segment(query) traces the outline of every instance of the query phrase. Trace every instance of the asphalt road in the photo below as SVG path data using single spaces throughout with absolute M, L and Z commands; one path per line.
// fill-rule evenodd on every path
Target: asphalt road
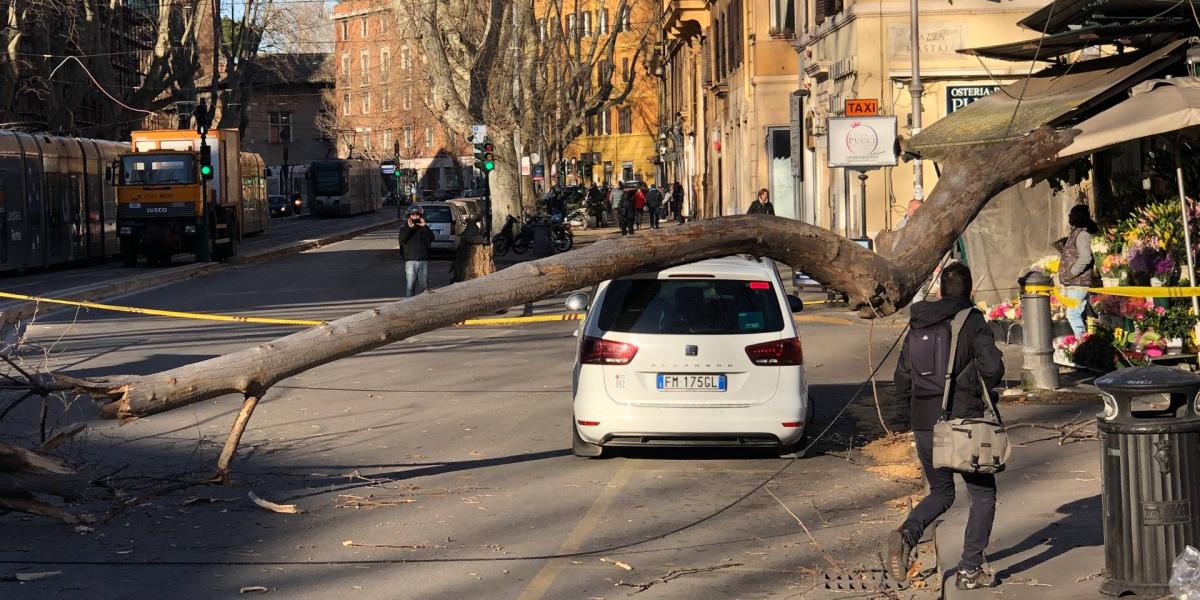
M 55 291 L 92 284 L 101 283 L 138 275 L 161 269 L 157 267 L 140 266 L 131 268 L 121 266 L 120 261 L 114 258 L 103 262 L 79 263 L 26 272 L 12 272 L 0 274 L 0 291 L 31 295 L 48 295 Z M 246 238 L 239 245 L 239 254 L 270 248 L 287 243 L 316 238 L 335 232 L 393 219 L 396 215 L 394 207 L 385 207 L 376 213 L 344 218 L 318 219 L 307 216 L 299 217 L 273 218 L 267 232 Z M 189 264 L 194 261 L 193 256 L 189 254 L 175 255 L 173 265 Z
M 569 454 L 570 386 L 573 322 L 505 328 L 447 328 L 311 370 L 273 387 L 248 427 L 229 487 L 200 486 L 154 499 L 84 533 L 34 516 L 1 515 L 0 574 L 52 571 L 63 573 L 27 583 L 0 581 L 0 599 L 234 598 L 243 587 L 264 586 L 274 598 L 453 599 L 627 598 L 649 583 L 641 598 L 820 598 L 818 572 L 876 565 L 880 542 L 919 483 L 884 479 L 866 470 L 861 454 L 846 449 L 880 434 L 869 387 L 809 458 L 791 462 L 760 451 L 636 451 L 601 460 L 576 459 Z M 403 289 L 402 267 L 396 262 L 394 231 L 383 231 L 268 264 L 243 266 L 122 298 L 113 303 L 191 311 L 328 319 L 395 299 Z M 66 311 L 33 326 L 24 362 L 82 376 L 149 373 L 210 357 L 287 333 L 289 328 L 219 324 Z M 63 454 L 99 472 L 116 472 L 113 483 L 132 495 L 168 480 L 208 474 L 241 399 L 226 397 L 123 425 L 97 421 Z M 896 323 L 850 324 L 831 313 L 802 320 L 802 333 L 821 429 L 844 406 L 865 376 L 869 337 L 877 361 L 901 329 Z M 34 446 L 37 406 L 31 401 L 0 423 L 4 438 Z M 50 410 L 52 425 L 91 416 L 83 400 L 67 406 L 55 399 Z M 246 493 L 302 507 L 303 514 L 276 514 L 256 508 Z M 438 262 L 430 269 L 435 283 L 445 280 L 448 263 Z M 113 503 L 95 499 L 87 507 L 100 514 Z

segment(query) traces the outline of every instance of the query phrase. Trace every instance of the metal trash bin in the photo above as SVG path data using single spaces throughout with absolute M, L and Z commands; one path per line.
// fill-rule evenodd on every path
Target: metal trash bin
M 1098 417 L 1102 457 L 1102 495 L 1105 559 L 1104 580 L 1099 591 L 1107 595 L 1158 598 L 1167 594 L 1173 560 L 1189 545 L 1200 546 L 1200 375 L 1162 366 L 1145 366 L 1118 370 L 1095 380 L 1103 395 L 1104 411 Z
M 532 243 L 532 251 L 535 256 L 548 256 L 553 253 L 551 242 L 551 227 L 549 221 L 536 221 L 526 226 L 533 228 Z

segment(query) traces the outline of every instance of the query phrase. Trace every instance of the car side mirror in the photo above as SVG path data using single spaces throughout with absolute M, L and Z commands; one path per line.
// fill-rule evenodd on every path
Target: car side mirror
M 589 308 L 590 298 L 588 294 L 584 293 L 576 293 L 570 295 L 566 300 L 565 304 L 568 309 L 574 311 L 585 311 Z
M 793 313 L 798 313 L 803 311 L 804 306 L 802 300 L 796 296 L 792 295 L 788 295 L 787 299 L 790 311 Z

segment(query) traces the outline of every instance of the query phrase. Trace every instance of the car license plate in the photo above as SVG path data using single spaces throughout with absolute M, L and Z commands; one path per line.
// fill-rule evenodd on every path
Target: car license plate
M 727 390 L 727 376 L 722 374 L 702 374 L 698 375 L 680 374 L 661 374 L 657 375 L 657 389 L 661 391 L 701 391 L 722 392 Z

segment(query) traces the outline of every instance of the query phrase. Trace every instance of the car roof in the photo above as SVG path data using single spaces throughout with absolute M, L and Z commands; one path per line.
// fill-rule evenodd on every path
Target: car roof
M 718 278 L 745 279 L 758 278 L 774 280 L 777 275 L 774 262 L 769 259 L 761 259 L 744 255 L 739 255 L 705 260 L 669 268 L 658 272 L 643 273 L 625 278 L 660 278 L 679 277 L 689 275 L 711 275 Z

